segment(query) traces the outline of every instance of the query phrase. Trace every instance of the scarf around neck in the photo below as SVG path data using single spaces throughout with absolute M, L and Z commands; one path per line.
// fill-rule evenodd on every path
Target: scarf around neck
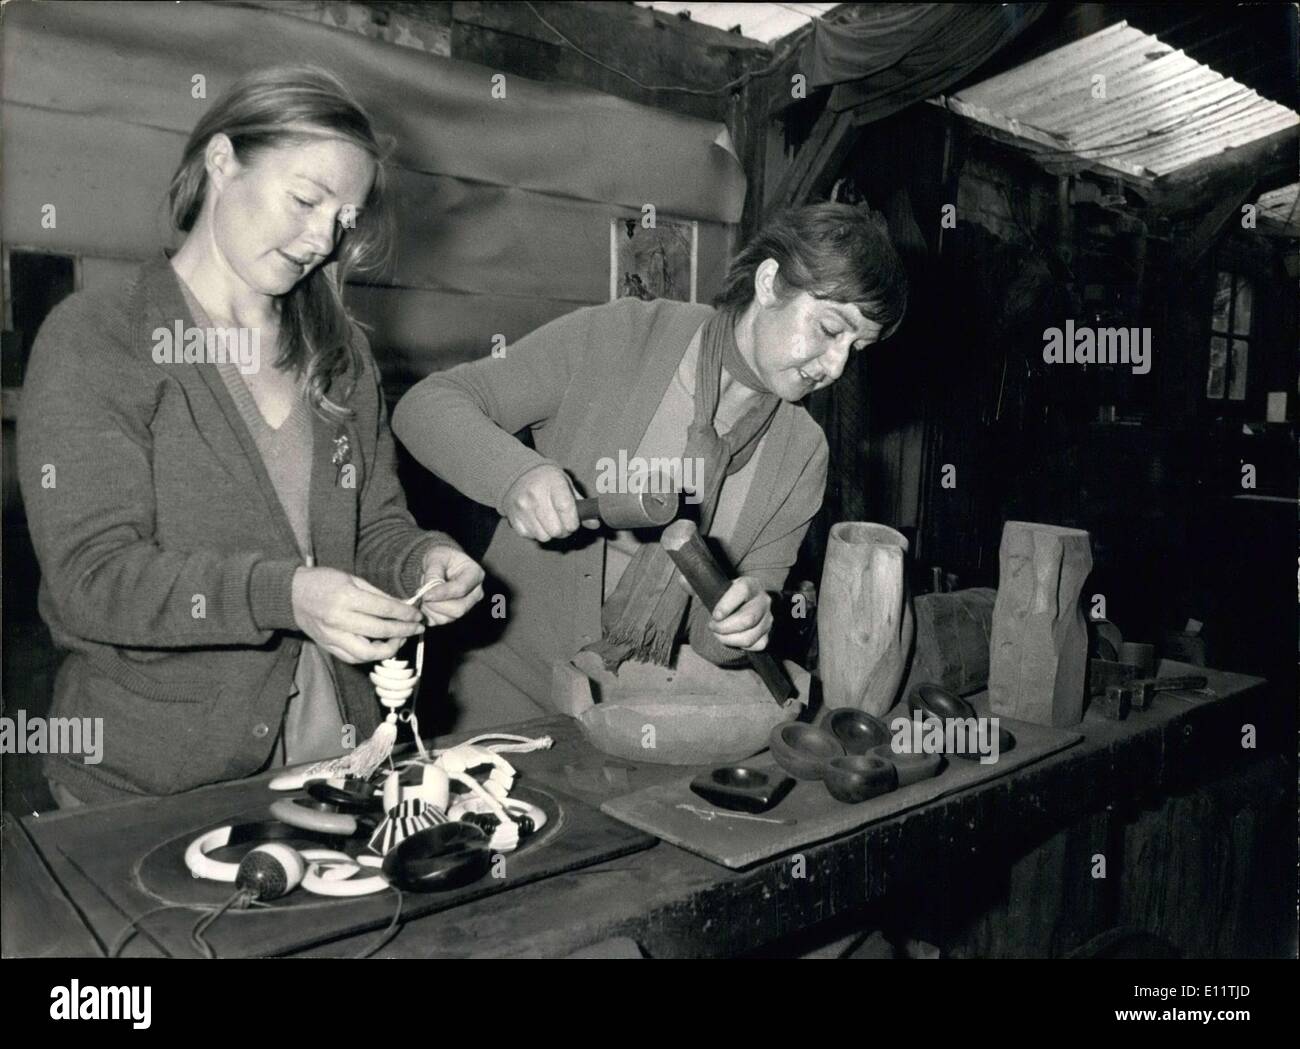
M 700 534 L 706 534 L 712 523 L 724 479 L 747 465 L 773 420 L 781 399 L 765 390 L 741 356 L 735 341 L 735 313 L 717 310 L 702 327 L 696 371 L 693 419 L 688 429 L 684 459 L 703 463 L 697 488 Z M 690 597 L 674 579 L 677 569 L 657 541 L 640 546 L 602 610 L 602 639 L 584 648 L 601 656 L 608 670 L 615 671 L 627 658 L 668 666 Z M 721 393 L 721 375 L 724 363 L 734 379 L 763 393 L 725 436 L 719 436 L 714 421 Z

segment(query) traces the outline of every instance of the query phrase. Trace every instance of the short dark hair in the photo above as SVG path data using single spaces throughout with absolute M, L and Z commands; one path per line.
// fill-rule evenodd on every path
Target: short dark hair
M 738 311 L 749 305 L 754 296 L 754 275 L 759 265 L 769 257 L 778 261 L 778 285 L 793 292 L 804 291 L 816 298 L 856 305 L 867 318 L 881 325 L 881 340 L 894 332 L 905 313 L 909 286 L 902 261 L 891 242 L 883 217 L 864 205 L 823 203 L 785 210 L 766 223 L 730 265 L 721 291 L 714 301 L 716 307 Z

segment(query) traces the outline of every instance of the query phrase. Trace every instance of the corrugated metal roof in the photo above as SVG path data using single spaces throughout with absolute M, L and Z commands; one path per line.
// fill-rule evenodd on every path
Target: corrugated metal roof
M 1064 154 L 1077 155 L 1136 178 L 1152 179 L 1300 123 L 1300 116 L 1122 21 L 944 99 L 934 100 L 963 115 Z
M 1300 196 L 1300 181 L 1263 194 L 1258 199 L 1257 204 L 1260 216 L 1275 223 L 1291 236 L 1300 236 L 1300 211 L 1297 206 L 1297 201 Z
M 836 3 L 756 3 L 692 2 L 642 2 L 638 0 L 638 6 L 648 7 L 670 14 L 689 12 L 691 20 L 726 30 L 739 26 L 742 36 L 765 43 L 771 43 L 840 5 Z

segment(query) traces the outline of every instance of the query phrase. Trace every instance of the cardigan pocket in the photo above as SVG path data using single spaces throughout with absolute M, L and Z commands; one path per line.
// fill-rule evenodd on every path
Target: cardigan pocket
M 160 681 L 133 668 L 120 658 L 85 659 L 78 652 L 67 660 L 56 689 L 54 709 L 57 715 L 99 719 L 101 725 L 102 763 L 86 772 L 93 777 L 113 776 L 132 785 L 133 790 L 149 795 L 168 795 L 231 777 L 227 770 L 240 744 L 238 722 L 222 715 L 233 694 L 231 685 L 218 679 Z M 249 736 L 249 742 L 259 746 L 263 741 Z
M 91 661 L 94 669 L 114 683 L 142 698 L 163 703 L 197 704 L 213 700 L 222 690 L 222 686 L 213 680 L 187 679 L 172 681 L 159 681 L 136 669 L 120 657 L 111 656 L 107 659 Z

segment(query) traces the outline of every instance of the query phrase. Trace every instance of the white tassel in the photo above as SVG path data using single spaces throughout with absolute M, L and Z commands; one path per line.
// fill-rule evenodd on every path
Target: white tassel
M 349 775 L 362 779 L 368 779 L 390 756 L 397 738 L 397 724 L 398 720 L 396 712 L 391 711 L 386 718 L 367 741 L 356 748 L 348 755 Z
M 417 645 L 415 670 L 404 660 L 388 659 L 376 665 L 370 676 L 380 702 L 389 712 L 370 739 L 354 750 L 350 756 L 354 770 L 352 774 L 366 780 L 385 762 L 389 760 L 397 738 L 398 711 L 416 691 L 423 662 L 423 637 Z M 413 710 L 406 714 L 413 724 L 417 741 L 420 740 Z

